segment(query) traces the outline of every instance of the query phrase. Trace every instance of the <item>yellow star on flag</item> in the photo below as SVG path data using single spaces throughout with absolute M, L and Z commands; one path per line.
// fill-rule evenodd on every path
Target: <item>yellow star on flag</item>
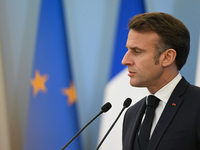
M 48 75 L 47 74 L 41 75 L 39 71 L 37 70 L 35 71 L 35 75 L 34 79 L 31 80 L 31 83 L 33 87 L 33 95 L 36 96 L 37 95 L 39 91 L 41 91 L 45 93 L 47 90 L 46 86 L 45 85 L 45 84 L 48 79 Z
M 75 87 L 73 83 L 70 83 L 70 87 L 66 88 L 63 88 L 62 91 L 64 95 L 68 97 L 68 102 L 67 100 L 68 105 L 72 106 L 71 105 L 76 101 L 76 94 Z

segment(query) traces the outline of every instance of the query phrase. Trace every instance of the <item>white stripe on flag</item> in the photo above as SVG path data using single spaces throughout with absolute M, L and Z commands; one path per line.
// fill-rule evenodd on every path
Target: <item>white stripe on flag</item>
M 197 68 L 196 66 L 196 72 L 195 85 L 200 86 L 200 33 L 199 35 L 199 44 L 198 53 L 197 57 L 198 55 L 197 62 L 197 66 L 196 64 Z
M 132 105 L 138 101 L 145 96 L 147 92 L 146 88 L 139 88 L 131 87 L 129 83 L 129 77 L 127 76 L 128 72 L 127 68 L 125 68 L 118 74 L 107 84 L 105 92 L 104 105 L 106 102 L 110 102 L 112 104 L 112 108 L 106 114 L 102 115 L 100 127 L 99 138 L 97 139 L 101 140 L 108 130 L 118 115 L 121 110 L 122 109 L 124 100 L 129 97 L 132 99 Z M 121 150 L 122 148 L 122 127 L 124 112 L 114 127 L 100 148 L 102 150 L 111 150 L 109 149 L 117 150 Z

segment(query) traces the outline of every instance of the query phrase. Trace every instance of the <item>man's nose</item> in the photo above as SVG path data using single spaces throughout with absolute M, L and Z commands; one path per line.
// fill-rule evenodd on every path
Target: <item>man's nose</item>
M 130 63 L 130 57 L 129 59 L 130 55 L 129 57 L 129 52 L 127 51 L 124 56 L 121 62 L 123 66 L 124 65 L 129 65 Z

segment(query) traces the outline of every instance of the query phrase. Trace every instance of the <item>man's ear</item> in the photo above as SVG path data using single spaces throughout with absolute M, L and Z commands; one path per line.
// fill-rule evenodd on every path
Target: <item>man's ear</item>
M 176 51 L 173 49 L 167 49 L 166 51 L 161 54 L 162 62 L 162 66 L 165 67 L 169 66 L 170 65 L 175 62 L 176 55 Z

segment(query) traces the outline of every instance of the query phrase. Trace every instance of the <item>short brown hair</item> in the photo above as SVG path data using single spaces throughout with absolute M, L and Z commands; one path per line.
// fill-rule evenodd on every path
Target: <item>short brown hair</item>
M 182 70 L 181 69 L 186 62 L 189 53 L 190 47 L 190 34 L 188 29 L 187 28 L 181 21 L 167 13 L 155 12 L 151 12 L 153 13 L 146 13 L 137 15 L 131 19 L 128 25 L 128 29 L 133 29 L 139 32 L 147 32 L 152 31 L 156 32 L 159 36 L 160 40 L 156 46 L 156 49 L 158 56 L 166 50 L 170 48 L 174 49 L 176 51 L 177 55 L 175 60 L 178 70 Z

